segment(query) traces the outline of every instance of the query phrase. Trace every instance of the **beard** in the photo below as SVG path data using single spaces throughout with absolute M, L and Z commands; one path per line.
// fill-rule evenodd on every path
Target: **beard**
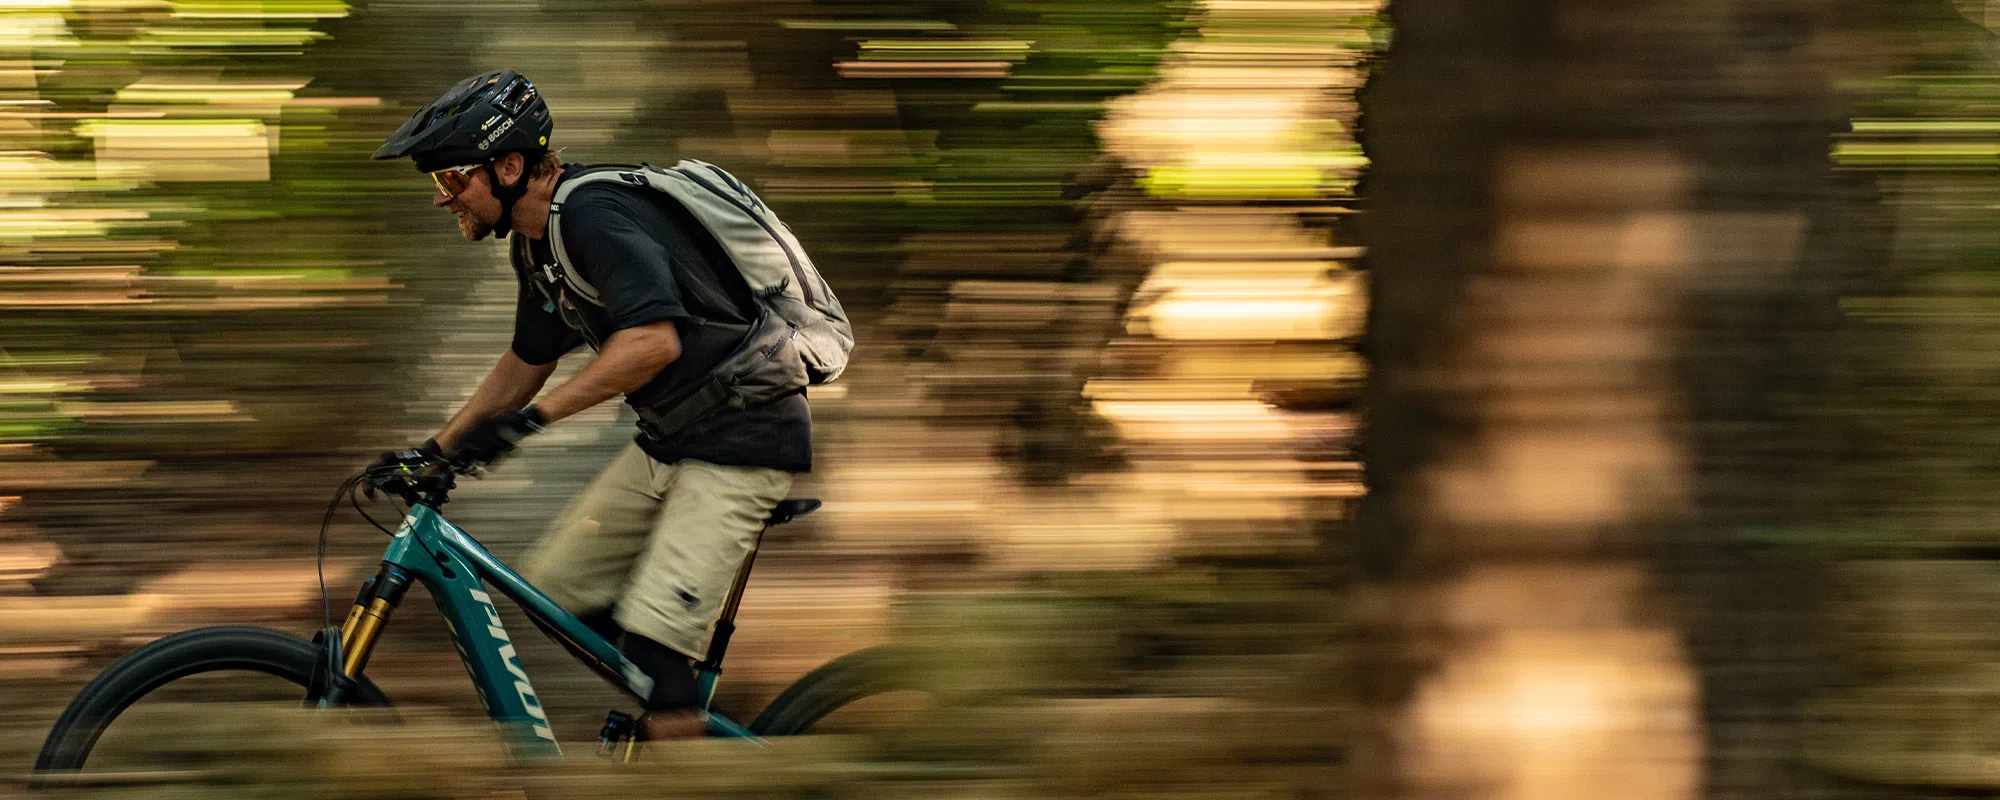
M 469 211 L 458 215 L 457 224 L 463 236 L 469 241 L 479 241 L 485 239 L 493 233 L 494 226 L 478 219 Z

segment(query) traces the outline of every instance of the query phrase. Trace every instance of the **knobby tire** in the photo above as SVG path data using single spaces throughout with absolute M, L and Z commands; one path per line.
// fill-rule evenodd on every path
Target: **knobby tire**
M 232 671 L 257 672 L 287 680 L 301 687 L 302 703 L 319 654 L 314 644 L 296 636 L 269 629 L 245 626 L 219 626 L 190 630 L 163 637 L 126 653 L 101 672 L 80 691 L 55 723 L 35 763 L 36 772 L 81 770 L 100 737 L 121 713 L 148 694 L 173 681 L 202 673 Z M 387 706 L 390 702 L 377 687 L 363 677 L 348 702 L 355 706 Z
M 930 665 L 936 657 L 923 649 L 900 646 L 879 646 L 848 654 L 817 668 L 789 687 L 770 703 L 748 727 L 751 732 L 760 736 L 783 736 L 809 733 L 818 722 L 844 706 L 869 697 L 898 691 L 923 691 L 930 688 Z

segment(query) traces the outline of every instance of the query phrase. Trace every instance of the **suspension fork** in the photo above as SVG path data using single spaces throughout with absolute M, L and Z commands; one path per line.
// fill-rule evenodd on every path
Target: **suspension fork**
M 341 629 L 342 675 L 351 680 L 359 677 L 388 619 L 402 599 L 411 582 L 410 576 L 400 567 L 385 563 L 377 574 L 364 583 Z

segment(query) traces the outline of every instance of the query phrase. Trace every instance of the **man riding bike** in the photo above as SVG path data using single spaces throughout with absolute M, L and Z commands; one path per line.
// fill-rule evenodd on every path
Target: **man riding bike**
M 511 70 L 466 78 L 420 110 L 375 152 L 375 159 L 409 158 L 434 181 L 433 206 L 452 212 L 466 240 L 508 235 L 519 289 L 511 346 L 448 425 L 420 447 L 383 455 L 376 465 L 420 465 L 443 459 L 468 465 L 488 464 L 543 428 L 622 394 L 633 407 L 655 413 L 665 400 L 681 396 L 735 351 L 758 312 L 751 290 L 716 239 L 682 206 L 663 194 L 616 180 L 578 185 L 558 204 L 558 190 L 589 168 L 563 163 L 549 145 L 554 121 L 534 85 Z M 702 657 L 722 602 L 767 516 L 811 461 L 809 408 L 802 388 L 761 404 L 716 404 L 667 430 L 641 422 L 641 432 L 558 518 L 520 570 L 533 584 L 614 641 L 655 681 L 640 731 L 647 740 L 697 736 L 702 726 L 691 659 Z M 561 357 L 588 342 L 598 356 L 572 378 L 535 400 Z M 535 277 L 556 275 L 561 267 L 596 289 L 590 302 L 578 302 Z

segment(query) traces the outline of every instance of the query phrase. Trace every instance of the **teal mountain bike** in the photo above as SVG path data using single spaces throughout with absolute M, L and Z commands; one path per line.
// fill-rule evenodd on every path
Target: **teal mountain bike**
M 81 771 L 101 737 L 127 708 L 170 684 L 215 673 L 264 673 L 300 687 L 308 707 L 389 706 L 390 700 L 363 672 L 389 619 L 412 584 L 423 585 L 439 609 L 489 716 L 500 725 L 515 756 L 525 758 L 559 756 L 561 751 L 544 708 L 497 611 L 491 589 L 512 602 L 579 661 L 636 699 L 650 695 L 653 682 L 609 641 L 556 604 L 439 513 L 458 474 L 449 464 L 413 472 L 394 466 L 371 469 L 344 482 L 328 511 L 328 522 L 341 501 L 363 488 L 403 499 L 408 512 L 392 535 L 378 572 L 364 583 L 343 625 L 325 627 L 311 640 L 267 628 L 232 626 L 198 628 L 156 639 L 118 658 L 83 688 L 56 722 L 34 765 L 42 773 Z M 750 724 L 739 724 L 709 708 L 756 551 L 755 545 L 740 570 L 717 623 L 706 657 L 694 666 L 710 736 L 755 738 L 806 733 L 835 711 L 861 699 L 894 692 L 923 691 L 922 651 L 888 645 L 847 654 L 809 673 L 778 696 Z M 629 747 L 635 728 L 630 716 L 613 711 L 600 735 L 600 750 Z M 806 515 L 821 504 L 814 499 L 788 499 L 776 505 L 763 530 Z M 326 527 L 321 526 L 320 552 L 323 561 Z

